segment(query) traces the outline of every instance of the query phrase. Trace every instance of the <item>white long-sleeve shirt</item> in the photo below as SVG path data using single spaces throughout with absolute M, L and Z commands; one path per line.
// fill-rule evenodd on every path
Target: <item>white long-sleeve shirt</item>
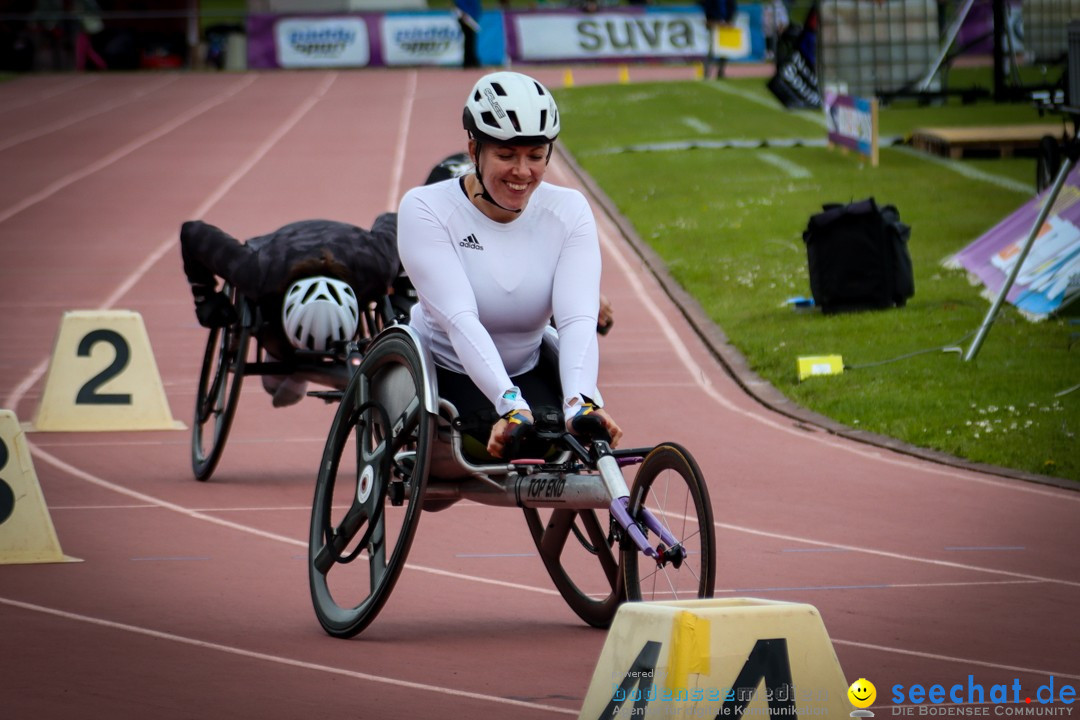
M 514 409 L 528 409 L 528 398 L 503 397 L 513 384 L 509 378 L 531 370 L 538 362 L 543 333 L 552 316 L 559 332 L 559 368 L 565 406 L 584 395 L 595 398 L 598 364 L 597 324 L 601 262 L 595 220 L 587 201 L 579 191 L 542 183 L 537 186 L 524 210 L 510 223 L 499 223 L 485 216 L 467 197 L 458 178 L 409 190 L 400 204 L 398 216 L 398 246 L 402 264 L 417 290 L 420 302 L 413 308 L 410 323 L 440 366 L 469 376 L 501 415 Z

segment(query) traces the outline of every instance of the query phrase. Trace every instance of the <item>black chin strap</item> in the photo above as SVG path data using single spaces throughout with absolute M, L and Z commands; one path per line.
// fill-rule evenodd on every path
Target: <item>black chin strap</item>
M 479 197 L 502 210 L 516 214 L 522 213 L 521 209 L 516 210 L 504 207 L 497 203 L 490 194 L 483 180 L 480 164 L 481 149 L 483 148 L 478 140 L 477 144 L 475 170 L 475 174 L 482 188 L 482 193 L 475 193 L 472 197 Z

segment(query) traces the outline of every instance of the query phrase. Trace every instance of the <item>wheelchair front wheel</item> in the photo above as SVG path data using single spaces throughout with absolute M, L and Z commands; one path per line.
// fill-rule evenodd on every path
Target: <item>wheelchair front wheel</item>
M 685 548 L 687 556 L 680 562 L 669 561 L 661 566 L 628 543 L 621 553 L 627 597 L 631 601 L 681 600 L 712 597 L 715 589 L 716 560 L 715 531 L 709 493 L 699 468 L 690 454 L 680 446 L 670 442 L 657 446 L 648 454 L 637 472 L 630 495 L 629 513 L 650 539 L 654 547 L 660 542 L 656 534 L 648 531 L 642 520 L 642 508 L 648 508 L 651 513 Z
M 210 329 L 197 389 L 191 448 L 193 473 L 198 480 L 205 481 L 212 475 L 219 461 L 231 427 L 241 390 L 250 336 L 250 329 L 242 322 L 228 327 Z
M 382 336 L 374 341 L 347 385 L 329 433 L 317 479 L 309 533 L 309 583 L 316 616 L 327 634 L 345 639 L 361 632 L 379 613 L 398 579 L 418 525 L 426 482 L 434 425 L 423 401 L 424 386 L 421 359 L 415 346 L 402 336 Z M 366 567 L 349 568 L 352 562 Z

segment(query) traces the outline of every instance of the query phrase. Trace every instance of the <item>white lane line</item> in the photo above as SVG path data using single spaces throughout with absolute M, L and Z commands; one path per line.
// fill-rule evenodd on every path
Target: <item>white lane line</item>
M 688 348 L 672 327 L 670 322 L 646 289 L 639 275 L 642 270 L 630 262 L 622 248 L 621 235 L 605 212 L 598 215 L 598 230 L 601 243 L 614 260 L 634 291 L 633 295 L 642 302 L 691 378 L 707 396 L 726 409 L 791 436 L 823 444 L 853 454 L 899 467 L 914 469 L 948 478 L 1068 501 L 1080 502 L 1080 493 L 1064 490 L 1057 490 L 1019 481 L 996 480 L 973 472 L 962 472 L 927 462 L 916 462 L 893 452 L 820 433 L 809 433 L 794 426 L 790 419 L 779 423 L 769 414 L 739 407 L 720 392 L 692 357 Z M 576 186 L 575 180 L 561 164 L 552 165 L 552 171 L 560 176 L 564 184 Z
M 773 153 L 764 151 L 757 153 L 756 157 L 773 166 L 778 168 L 790 177 L 796 179 L 804 179 L 812 177 L 812 173 L 806 168 L 794 162 Z
M 940 166 L 962 175 L 968 178 L 985 182 L 1031 197 L 1035 194 L 1033 186 L 1009 178 L 985 172 L 977 168 L 956 160 L 940 157 L 906 146 L 897 146 L 892 149 Z
M 272 148 L 314 105 L 325 93 L 337 77 L 337 73 L 331 73 L 316 88 L 306 101 L 296 108 L 254 152 L 239 166 L 191 213 L 190 217 L 202 217 L 245 175 L 268 153 Z M 115 290 L 101 305 L 98 309 L 109 309 L 119 301 L 145 274 L 161 257 L 173 250 L 178 240 L 176 234 L 170 234 Z M 7 399 L 5 407 L 14 409 L 28 391 L 47 371 L 51 357 L 45 357 L 14 389 Z M 239 83 L 230 91 L 211 102 L 216 105 L 252 83 L 257 76 L 251 75 L 243 82 Z M 210 109 L 213 105 L 208 105 L 203 111 Z M 188 113 L 192 119 L 197 114 Z
M 175 82 L 180 76 L 172 74 L 150 87 L 137 90 L 124 98 L 107 102 L 85 111 L 14 136 L 0 143 L 0 152 L 22 143 L 60 130 L 88 119 L 131 103 L 164 87 Z
M 714 594 L 735 594 L 797 592 L 814 591 L 848 590 L 907 589 L 930 589 L 939 588 L 1001 586 L 1012 585 L 1035 585 L 1043 583 L 1033 580 L 996 580 L 988 581 L 909 583 L 893 583 L 887 582 L 852 585 L 753 587 L 716 589 Z
M 5 221 L 16 214 L 48 198 L 68 186 L 118 161 L 146 145 L 162 137 L 185 124 L 196 117 L 223 103 L 255 81 L 255 75 L 246 77 L 218 95 L 199 104 L 152 131 L 141 136 L 94 162 L 62 177 L 41 190 L 8 207 L 0 212 L 0 222 Z
M 774 96 L 750 91 L 725 83 L 704 83 L 706 87 L 719 92 L 736 96 L 748 101 L 759 105 L 775 112 L 783 112 L 789 115 L 809 121 L 822 127 L 826 125 L 824 114 L 820 112 L 804 111 L 788 111 Z
M 186 507 L 106 480 L 74 466 L 32 444 L 28 443 L 31 454 L 36 458 L 68 474 L 94 485 L 133 499 L 141 503 L 149 503 L 191 519 L 203 521 L 241 532 L 252 534 L 258 537 L 306 549 L 309 545 L 306 541 L 259 529 L 214 516 L 206 512 Z M 471 576 L 439 569 L 407 563 L 406 568 L 431 574 L 490 585 L 548 595 L 558 595 L 558 590 L 535 587 L 496 579 Z
M 712 132 L 712 126 L 696 117 L 692 116 L 682 116 L 681 122 L 697 132 L 701 134 L 707 134 Z
M 970 665 L 1008 671 L 1028 673 L 1043 676 L 1052 676 L 1057 678 L 1080 679 L 1080 675 L 1057 671 L 1002 664 L 944 655 L 909 650 L 887 646 L 832 638 L 834 644 L 892 653 L 933 660 L 956 663 L 966 666 Z
M 40 92 L 35 95 L 20 102 L 7 104 L 0 109 L 1 114 L 23 107 L 34 104 L 41 101 L 92 83 L 97 81 L 99 77 L 85 77 L 77 80 L 74 80 L 49 90 Z
M 192 509 L 106 480 L 74 466 L 31 444 L 30 452 L 36 458 L 68 474 L 97 486 L 120 494 L 142 503 L 151 504 L 195 520 L 203 521 L 263 538 L 299 547 L 307 548 L 307 542 L 245 525 L 212 515 L 207 511 Z M 795 543 L 839 549 L 881 557 L 936 566 L 1067 586 L 1080 587 L 1080 582 L 1020 573 L 980 566 L 946 561 L 840 543 L 829 542 L 718 522 L 713 522 L 716 528 Z M 478 577 L 407 563 L 407 568 L 446 577 L 545 594 L 556 595 L 557 591 L 494 579 Z
M 0 603 L 7 606 L 115 630 L 241 657 L 322 673 L 328 673 L 362 681 L 378 683 L 406 689 L 509 706 L 576 716 L 578 711 L 574 710 L 434 685 L 414 682 L 329 666 L 207 641 L 143 627 L 0 597 Z
M 205 216 L 211 208 L 215 205 L 305 116 L 326 93 L 337 77 L 337 72 L 328 74 L 309 96 L 270 134 L 242 164 L 238 166 L 190 216 L 198 218 Z M 143 276 L 165 254 L 172 251 L 178 242 L 178 236 L 174 232 L 154 252 L 147 256 L 141 265 L 135 269 L 104 303 L 102 309 L 110 308 L 118 302 Z
M 31 453 L 39 459 L 65 472 L 98 486 L 149 504 L 173 511 L 192 519 L 205 521 L 242 532 L 294 546 L 307 548 L 307 543 L 274 533 L 246 526 L 209 515 L 204 512 L 190 509 L 110 482 L 78 469 L 31 445 Z M 479 583 L 552 596 L 559 594 L 555 590 L 473 576 L 406 563 L 405 568 L 459 580 Z M 1005 575 L 1017 574 L 972 566 L 964 566 L 891 553 L 886 553 L 850 546 L 826 544 L 821 542 L 761 531 L 753 530 L 752 534 L 817 545 L 827 545 L 905 560 L 957 567 L 969 567 L 974 570 Z M 976 660 L 935 655 L 899 648 L 846 641 L 832 640 L 837 643 L 853 645 L 882 652 L 910 655 L 1011 670 L 1012 667 Z M 746 529 L 721 523 L 714 523 L 717 528 L 745 532 Z M 1052 579 L 1039 580 L 1057 584 L 1074 585 L 1074 583 Z M 1064 673 L 1052 672 L 1056 676 L 1071 677 Z
M 861 553 L 897 560 L 916 562 L 953 569 L 986 573 L 1021 579 L 1055 584 L 1073 587 L 1080 587 L 1080 581 L 1067 580 L 991 568 L 963 563 L 935 559 L 841 543 L 822 541 L 720 522 L 714 522 L 715 527 L 763 537 L 807 544 L 815 546 Z
M 912 155 L 921 159 L 938 165 L 969 178 L 988 183 L 1029 196 L 1035 195 L 1033 187 L 1005 177 L 985 172 L 962 162 L 945 159 L 904 146 L 891 148 Z M 777 100 L 724 83 L 709 83 L 705 85 L 714 90 L 733 95 L 775 111 L 791 113 L 783 108 Z M 807 111 L 795 111 L 796 116 L 825 128 L 826 122 L 823 113 Z
M 411 118 L 417 87 L 417 71 L 411 69 L 407 74 L 403 101 L 402 114 L 393 162 L 386 207 L 390 210 L 396 211 L 399 204 L 408 138 L 410 132 Z

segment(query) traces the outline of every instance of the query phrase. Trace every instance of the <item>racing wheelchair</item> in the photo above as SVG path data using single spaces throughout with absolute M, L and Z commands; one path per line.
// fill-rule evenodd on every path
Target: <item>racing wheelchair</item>
M 267 318 L 259 304 L 240 294 L 226 282 L 221 291 L 231 299 L 237 320 L 229 326 L 210 328 L 198 382 L 191 440 L 191 456 L 193 473 L 198 480 L 208 480 L 216 468 L 224 449 L 239 400 L 244 377 L 252 375 L 292 376 L 339 390 L 345 387 L 350 377 L 350 367 L 358 363 L 364 349 L 379 330 L 391 322 L 407 318 L 408 308 L 415 299 L 415 292 L 403 276 L 395 285 L 395 293 L 361 308 L 357 342 L 350 344 L 342 342 L 327 352 L 292 350 L 281 353 L 287 359 L 270 361 L 260 339 L 270 328 L 271 319 Z
M 324 630 L 333 637 L 350 638 L 367 628 L 384 606 L 406 562 L 422 511 L 442 511 L 464 499 L 491 506 L 521 507 L 540 558 L 562 597 L 579 617 L 593 627 L 609 627 L 622 601 L 711 598 L 715 584 L 715 534 L 708 488 L 692 455 L 674 442 L 645 448 L 613 449 L 600 426 L 583 435 L 566 433 L 561 422 L 546 430 L 537 424 L 536 435 L 550 447 L 544 456 L 503 461 L 468 454 L 456 408 L 439 395 L 433 361 L 411 328 L 392 323 L 367 343 L 343 390 L 312 394 L 341 401 L 329 431 L 317 477 L 309 531 L 309 583 L 315 613 Z M 557 334 L 551 331 L 544 337 L 548 352 L 556 352 Z M 636 469 L 628 488 L 625 469 Z

